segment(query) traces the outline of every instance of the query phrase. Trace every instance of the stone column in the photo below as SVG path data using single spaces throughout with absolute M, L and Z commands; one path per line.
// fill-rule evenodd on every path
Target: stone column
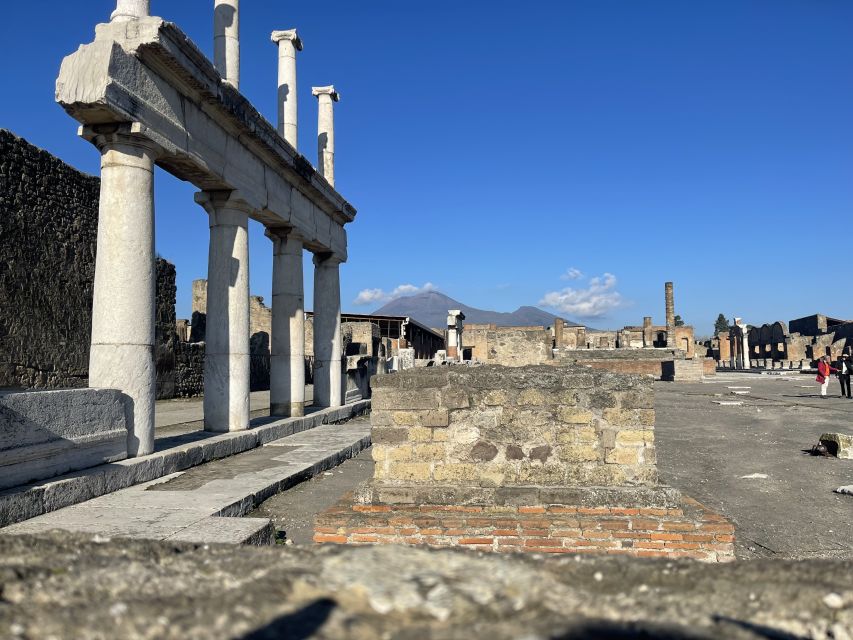
M 239 0 L 214 0 L 214 63 L 215 67 L 224 81 L 239 89 L 240 63 L 239 32 Z
M 750 360 L 751 358 L 751 354 L 749 349 L 748 332 L 749 328 L 747 324 L 744 324 L 743 327 L 742 347 L 743 351 L 743 368 L 747 370 L 751 368 Z
M 246 430 L 249 424 L 250 363 L 249 338 L 249 289 L 248 222 L 249 207 L 230 191 L 211 191 L 196 193 L 196 200 L 209 214 L 210 237 L 207 293 L 206 340 L 204 371 L 204 430 L 218 432 Z
M 273 31 L 271 35 L 272 42 L 278 44 L 278 132 L 293 148 L 297 150 L 297 128 L 298 118 L 296 52 L 303 50 L 303 44 L 295 29 L 290 30 Z
M 110 15 L 110 22 L 126 22 L 150 16 L 150 0 L 117 0 L 117 6 L 115 11 Z
M 303 239 L 294 231 L 269 229 L 266 234 L 273 240 L 272 315 L 270 377 L 270 414 L 278 416 L 303 416 L 305 397 L 305 343 L 303 275 Z
M 312 87 L 312 94 L 318 97 L 319 104 L 318 121 L 318 170 L 334 188 L 334 123 L 333 102 L 338 102 L 340 98 L 333 85 L 324 87 Z
M 666 282 L 665 285 L 666 322 L 667 332 L 667 348 L 673 348 L 676 346 L 675 333 L 675 316 L 674 305 L 673 282 Z
M 340 288 L 339 273 L 340 257 L 317 254 L 314 258 L 315 269 L 314 282 L 314 405 L 320 407 L 337 407 L 342 405 L 341 381 L 342 353 L 340 317 Z
M 83 128 L 82 135 L 96 145 L 101 153 L 101 181 L 89 367 L 89 387 L 118 389 L 128 397 L 125 411 L 128 433 L 128 456 L 150 455 L 154 449 L 154 419 L 156 384 L 156 373 L 153 353 L 155 337 L 155 281 L 153 168 L 157 153 L 155 145 L 140 134 L 142 127 L 134 124 Z
M 644 317 L 643 322 L 643 344 L 644 348 L 652 348 L 654 345 L 654 332 L 652 322 L 652 317 Z

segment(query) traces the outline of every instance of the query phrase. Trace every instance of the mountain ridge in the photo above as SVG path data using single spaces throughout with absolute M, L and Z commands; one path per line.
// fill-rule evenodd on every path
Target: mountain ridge
M 517 326 L 552 326 L 557 316 L 533 306 L 522 306 L 511 312 L 502 312 L 479 309 L 465 304 L 437 291 L 429 291 L 393 299 L 372 313 L 378 315 L 407 316 L 431 328 L 443 328 L 446 323 L 448 309 L 460 309 L 466 317 L 465 324 L 493 324 L 504 327 Z M 577 323 L 565 321 L 567 326 L 584 326 Z

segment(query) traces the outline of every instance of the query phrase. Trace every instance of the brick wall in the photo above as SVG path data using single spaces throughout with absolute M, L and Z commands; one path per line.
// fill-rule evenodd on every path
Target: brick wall
M 496 552 L 587 553 L 619 554 L 646 557 L 690 558 L 713 562 L 733 561 L 734 527 L 722 517 L 689 498 L 676 508 L 545 505 L 524 506 L 413 505 L 404 507 L 387 505 L 354 505 L 346 498 L 316 518 L 314 541 L 320 543 L 425 545 L 435 547 L 457 547 Z
M 496 327 L 492 325 L 475 325 L 470 328 L 467 324 L 462 333 L 463 348 L 472 348 L 472 358 L 483 363 L 517 367 L 544 363 L 552 359 L 552 337 L 550 331 L 541 327 Z
M 617 375 L 584 369 L 539 366 L 518 368 L 498 367 L 446 367 L 414 370 L 374 379 L 372 415 L 375 469 L 374 479 L 385 483 L 441 484 L 475 486 L 574 485 L 623 485 L 654 484 L 656 480 L 654 437 L 654 398 L 651 378 Z

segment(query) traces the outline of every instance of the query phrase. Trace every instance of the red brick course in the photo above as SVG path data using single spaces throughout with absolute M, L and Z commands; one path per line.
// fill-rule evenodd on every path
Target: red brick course
M 680 508 L 579 507 L 567 505 L 490 506 L 405 505 L 354 505 L 350 496 L 316 517 L 314 541 L 320 543 L 357 544 L 397 544 L 471 548 L 486 551 L 628 554 L 643 557 L 691 558 L 712 562 L 734 561 L 734 526 L 723 517 L 686 496 Z

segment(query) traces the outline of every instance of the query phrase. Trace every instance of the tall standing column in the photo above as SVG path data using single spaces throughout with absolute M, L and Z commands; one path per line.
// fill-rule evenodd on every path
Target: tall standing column
M 83 128 L 83 135 L 97 146 L 101 153 L 101 177 L 89 368 L 89 387 L 118 389 L 128 397 L 125 407 L 129 457 L 151 454 L 154 449 L 154 411 L 156 387 L 156 372 L 153 355 L 155 336 L 155 279 L 153 169 L 157 153 L 155 145 L 139 133 L 141 129 L 138 125 L 111 125 L 98 128 Z
M 666 282 L 665 285 L 666 322 L 667 332 L 667 348 L 672 348 L 676 346 L 675 333 L 675 318 L 674 303 L 673 282 Z
M 214 64 L 222 79 L 236 88 L 239 88 L 240 66 L 239 27 L 239 0 L 214 0 Z
M 334 139 L 334 114 L 333 103 L 339 101 L 340 97 L 333 85 L 324 87 L 312 87 L 312 94 L 318 97 L 319 104 L 318 121 L 318 170 L 334 188 L 334 154 L 335 150 Z
M 341 373 L 342 365 L 341 361 L 342 355 L 340 317 L 340 289 L 339 266 L 342 260 L 335 256 L 315 255 L 314 292 L 314 405 L 321 407 L 338 407 L 342 405 Z
M 297 134 L 298 116 L 297 85 L 296 52 L 303 50 L 303 44 L 295 29 L 290 30 L 273 31 L 271 35 L 272 42 L 278 44 L 278 132 L 293 148 L 297 149 L 298 136 Z
M 270 414 L 278 416 L 303 416 L 305 397 L 305 345 L 303 271 L 303 239 L 293 231 L 268 230 L 267 234 L 273 241 L 272 312 L 270 378 Z
M 221 192 L 211 191 L 196 194 L 196 200 L 209 214 L 210 236 L 207 295 L 206 340 L 204 371 L 204 430 L 218 432 L 245 430 L 249 424 L 250 365 L 249 336 L 249 302 L 248 205 L 234 197 L 234 192 L 228 191 Z
M 751 369 L 751 355 L 749 347 L 748 332 L 749 327 L 746 323 L 743 326 L 742 348 L 743 352 L 743 369 L 747 370 Z
M 117 0 L 117 8 L 111 15 L 110 22 L 125 22 L 139 19 L 150 15 L 150 0 Z

